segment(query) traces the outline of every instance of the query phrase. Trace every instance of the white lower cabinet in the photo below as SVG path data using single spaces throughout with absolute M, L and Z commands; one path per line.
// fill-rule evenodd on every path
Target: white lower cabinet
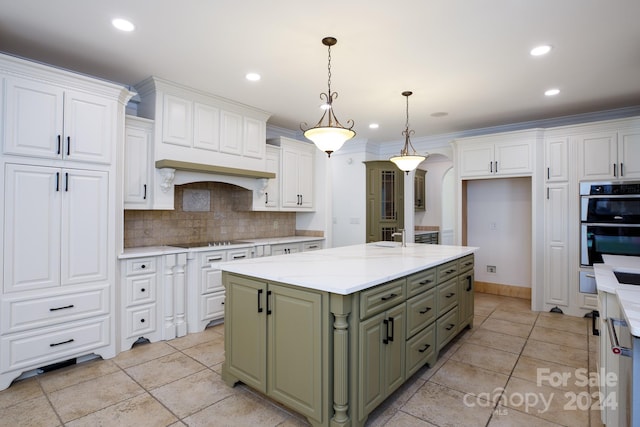
M 120 264 L 121 276 L 121 313 L 120 350 L 129 350 L 135 342 L 141 339 L 147 340 L 151 342 L 172 339 L 186 334 L 186 305 L 185 301 L 186 289 L 186 252 L 149 256 L 145 256 L 122 259 Z

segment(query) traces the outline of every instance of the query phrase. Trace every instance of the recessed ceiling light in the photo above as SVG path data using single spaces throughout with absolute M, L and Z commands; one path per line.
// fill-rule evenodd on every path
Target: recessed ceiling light
M 531 48 L 530 54 L 533 56 L 541 56 L 546 54 L 549 53 L 552 48 L 552 46 L 548 45 L 539 45 L 541 46 L 537 46 L 532 49 Z
M 439 118 L 447 116 L 449 114 L 446 112 L 435 112 L 430 115 L 430 116 L 435 118 Z
M 552 88 L 554 89 L 550 89 L 544 92 L 545 96 L 554 96 L 559 94 L 560 92 L 560 90 L 556 88 Z
M 112 20 L 112 25 L 119 30 L 127 32 L 132 32 L 135 28 L 135 26 L 129 21 L 124 19 L 118 18 Z
M 245 77 L 246 77 L 247 80 L 252 81 L 258 81 L 262 78 L 261 77 L 258 73 L 247 73 Z
M 377 129 L 379 128 L 379 124 L 377 123 L 371 123 L 370 125 L 369 123 L 369 128 L 372 129 Z

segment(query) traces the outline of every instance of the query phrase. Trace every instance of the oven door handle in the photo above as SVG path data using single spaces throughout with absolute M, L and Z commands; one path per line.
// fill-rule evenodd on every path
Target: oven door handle
M 614 326 L 617 325 L 625 327 L 628 327 L 627 323 L 621 319 L 617 319 L 610 317 L 606 319 L 609 335 L 608 333 L 612 351 L 614 354 L 628 357 L 632 357 L 632 349 L 630 348 L 620 346 L 616 331 Z

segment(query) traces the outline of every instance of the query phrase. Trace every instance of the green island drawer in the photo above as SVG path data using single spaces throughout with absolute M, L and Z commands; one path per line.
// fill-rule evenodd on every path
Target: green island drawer
M 435 323 L 434 323 L 423 329 L 423 330 L 407 341 L 406 345 L 405 366 L 407 379 L 423 366 L 428 363 L 431 367 L 435 363 L 436 357 L 436 330 Z
M 402 278 L 365 290 L 360 293 L 360 319 L 364 319 L 381 312 L 398 304 L 406 300 L 406 278 Z
M 437 272 L 435 267 L 407 276 L 407 291 L 408 297 L 411 297 L 432 288 L 436 285 L 437 281 L 436 276 Z
M 437 311 L 436 307 L 436 289 L 433 288 L 421 294 L 413 297 L 407 300 L 407 337 L 411 337 L 422 329 L 427 325 L 435 320 Z
M 459 259 L 459 263 L 458 267 L 459 273 L 466 272 L 464 271 L 472 270 L 474 267 L 474 258 L 473 254 L 472 254 Z
M 439 352 L 456 334 L 458 330 L 457 326 L 458 322 L 458 308 L 456 307 L 450 311 L 442 317 L 437 319 L 436 324 L 436 330 L 437 346 Z
M 456 277 L 444 283 L 439 285 L 436 290 L 437 294 L 437 316 L 440 316 L 445 313 L 458 304 L 458 281 Z
M 438 284 L 442 283 L 447 280 L 457 275 L 458 269 L 458 260 L 454 260 L 437 267 L 437 278 Z

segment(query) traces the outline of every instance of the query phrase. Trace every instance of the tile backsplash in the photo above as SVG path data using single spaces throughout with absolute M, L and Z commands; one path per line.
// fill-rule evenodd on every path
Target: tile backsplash
M 124 248 L 213 241 L 238 240 L 252 238 L 264 238 L 296 235 L 296 214 L 292 212 L 263 212 L 251 211 L 252 195 L 250 191 L 230 184 L 211 182 L 203 182 L 175 186 L 175 211 L 144 210 L 126 210 L 124 216 Z M 209 191 L 209 211 L 183 211 L 183 193 L 185 189 L 192 190 Z

